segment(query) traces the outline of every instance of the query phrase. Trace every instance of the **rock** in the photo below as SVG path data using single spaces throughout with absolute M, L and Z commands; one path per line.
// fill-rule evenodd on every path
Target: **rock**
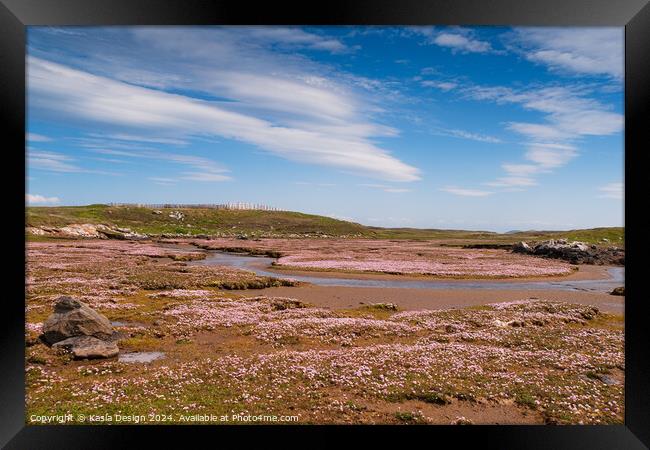
M 91 336 L 100 339 L 110 339 L 113 334 L 113 330 L 108 319 L 83 303 L 70 297 L 64 297 L 58 298 L 54 308 L 54 313 L 50 315 L 43 325 L 42 332 L 43 330 L 42 338 L 45 342 L 51 345 L 55 343 L 71 337 L 82 336 Z
M 47 227 L 27 227 L 26 231 L 31 234 L 40 236 L 51 235 L 67 237 L 96 238 L 103 239 L 148 239 L 147 235 L 138 233 L 126 228 L 119 228 L 102 224 L 95 225 L 86 223 L 87 224 L 70 224 L 61 228 Z
M 517 253 L 532 253 L 532 249 L 526 242 L 522 241 L 517 243 L 512 246 L 512 252 Z
M 152 213 L 156 215 L 161 215 L 162 213 L 162 211 L 158 210 L 153 210 Z
M 172 211 L 169 215 L 169 217 L 174 219 L 176 220 L 183 221 L 185 217 L 184 213 L 183 213 L 179 211 Z
M 103 224 L 96 227 L 98 232 L 106 238 L 113 239 L 130 240 L 147 239 L 149 236 L 135 232 L 128 228 L 111 227 Z
M 560 259 L 571 262 L 573 264 L 588 264 L 609 265 L 611 264 L 624 265 L 624 250 L 614 247 L 604 248 L 578 241 L 568 242 L 563 239 L 543 241 L 539 243 L 527 251 L 521 243 L 513 245 L 513 252 L 523 253 L 550 258 Z
M 572 249 L 576 249 L 582 252 L 586 252 L 590 249 L 594 249 L 597 247 L 593 246 L 590 246 L 584 243 L 578 242 L 574 242 L 570 245 Z
M 40 227 L 28 227 L 30 226 L 26 227 L 26 232 L 32 235 L 42 236 L 50 234 L 48 231 Z
M 70 224 L 59 229 L 59 232 L 65 235 L 70 236 L 79 237 L 94 238 L 98 238 L 103 237 L 96 226 L 92 224 Z
M 624 286 L 620 286 L 622 287 L 617 287 L 612 290 L 610 294 L 612 295 L 623 296 L 625 295 L 625 290 Z
M 117 356 L 119 352 L 119 348 L 115 342 L 102 340 L 91 336 L 74 336 L 55 343 L 51 347 L 65 349 L 71 353 L 74 359 L 86 359 L 109 358 Z

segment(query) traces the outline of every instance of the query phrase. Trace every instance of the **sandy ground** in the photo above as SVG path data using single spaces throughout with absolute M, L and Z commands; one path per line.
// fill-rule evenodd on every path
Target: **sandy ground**
M 624 314 L 624 297 L 601 293 L 575 291 L 490 289 L 472 290 L 451 289 L 453 290 L 437 289 L 371 288 L 307 285 L 309 286 L 269 288 L 257 291 L 260 295 L 289 297 L 296 298 L 320 307 L 335 309 L 355 308 L 362 304 L 386 302 L 395 303 L 401 310 L 409 310 L 461 308 L 492 303 L 535 298 L 582 304 L 595 305 L 603 311 L 618 314 Z

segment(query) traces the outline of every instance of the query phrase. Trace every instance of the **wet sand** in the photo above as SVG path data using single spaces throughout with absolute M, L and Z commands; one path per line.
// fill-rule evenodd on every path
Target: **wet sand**
M 376 288 L 305 285 L 307 286 L 270 288 L 246 292 L 244 296 L 257 295 L 278 296 L 295 298 L 323 308 L 336 309 L 358 308 L 363 304 L 387 302 L 393 303 L 403 310 L 441 309 L 460 308 L 514 300 L 537 299 L 594 305 L 606 313 L 624 314 L 624 297 L 603 293 L 574 291 L 491 289 L 474 290 L 442 289 Z

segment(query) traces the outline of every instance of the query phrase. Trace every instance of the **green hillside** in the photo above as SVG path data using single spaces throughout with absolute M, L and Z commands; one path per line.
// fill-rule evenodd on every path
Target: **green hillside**
M 27 226 L 38 227 L 42 226 L 59 227 L 71 224 L 87 223 L 112 225 L 131 229 L 138 232 L 153 235 L 170 234 L 238 236 L 244 234 L 251 237 L 306 235 L 313 236 L 321 235 L 389 239 L 434 239 L 443 241 L 450 245 L 493 244 L 509 244 L 520 241 L 538 241 L 550 239 L 578 240 L 597 244 L 622 246 L 624 242 L 624 228 L 618 227 L 563 231 L 524 231 L 508 233 L 481 231 L 371 227 L 323 216 L 283 211 L 237 210 L 221 210 L 206 208 L 167 208 L 158 210 L 142 207 L 87 205 L 89 206 L 28 207 L 26 211 Z M 180 211 L 184 216 L 183 221 L 169 216 L 172 211 Z
M 366 236 L 371 237 L 375 234 L 363 225 L 321 216 L 294 212 L 249 210 L 220 210 L 208 208 L 179 208 L 154 210 L 150 208 L 100 205 L 61 207 L 29 207 L 26 211 L 26 221 L 28 226 L 46 226 L 59 227 L 71 224 L 86 223 L 114 225 L 118 227 L 125 227 L 141 233 L 150 234 L 204 234 L 257 235 L 326 234 L 332 236 Z M 180 211 L 185 217 L 181 220 L 169 216 L 172 211 Z

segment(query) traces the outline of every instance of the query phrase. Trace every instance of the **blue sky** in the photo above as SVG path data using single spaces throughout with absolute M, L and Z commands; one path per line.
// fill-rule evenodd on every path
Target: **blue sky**
M 322 214 L 370 225 L 494 230 L 531 229 L 564 229 L 623 225 L 623 28 L 382 27 L 28 27 L 27 203 L 34 205 L 74 205 L 111 202 L 182 203 L 254 202 L 289 210 Z

